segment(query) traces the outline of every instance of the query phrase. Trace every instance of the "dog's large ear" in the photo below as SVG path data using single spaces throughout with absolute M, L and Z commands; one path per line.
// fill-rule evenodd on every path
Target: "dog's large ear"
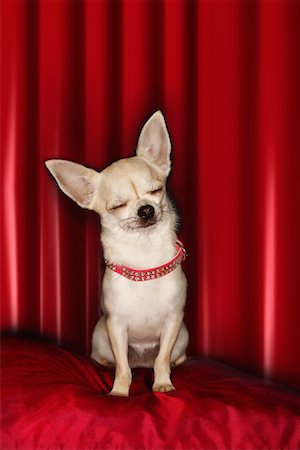
M 95 171 L 87 168 L 79 164 L 70 161 L 54 159 L 45 162 L 46 166 L 53 176 L 63 192 L 83 208 L 92 209 L 93 199 L 96 188 L 96 181 L 99 174 Z
M 140 134 L 136 154 L 147 159 L 160 169 L 167 177 L 171 168 L 170 156 L 171 148 L 171 144 L 164 117 L 161 111 L 156 111 L 145 124 Z

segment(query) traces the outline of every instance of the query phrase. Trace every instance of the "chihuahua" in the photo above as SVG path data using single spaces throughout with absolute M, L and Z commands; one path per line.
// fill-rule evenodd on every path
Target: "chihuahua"
M 102 285 L 101 307 L 102 315 L 93 332 L 91 357 L 102 365 L 115 368 L 115 378 L 110 394 L 117 396 L 128 396 L 132 378 L 131 367 L 154 367 L 154 377 L 153 392 L 168 392 L 175 389 L 170 378 L 171 368 L 181 364 L 186 358 L 186 348 L 188 344 L 188 331 L 183 321 L 187 282 L 180 263 L 185 259 L 185 251 L 181 242 L 177 240 L 176 233 L 177 217 L 166 192 L 166 181 L 171 168 L 170 156 L 171 144 L 165 121 L 161 111 L 156 111 L 143 127 L 139 137 L 135 156 L 119 160 L 104 169 L 100 173 L 73 162 L 55 159 L 46 161 L 46 165 L 63 192 L 80 206 L 98 212 L 101 222 L 101 238 L 106 267 Z

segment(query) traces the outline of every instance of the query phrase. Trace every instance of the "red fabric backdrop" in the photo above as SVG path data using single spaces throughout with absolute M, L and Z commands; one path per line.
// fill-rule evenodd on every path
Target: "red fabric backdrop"
M 1 2 L 1 148 L 2 162 L 1 243 L 1 318 L 3 331 L 25 332 L 49 337 L 83 351 L 89 351 L 92 330 L 97 320 L 102 264 L 98 218 L 92 213 L 81 210 L 60 192 L 42 164 L 49 158 L 66 158 L 100 169 L 119 157 L 132 155 L 142 123 L 157 109 L 163 109 L 173 142 L 173 169 L 169 186 L 182 218 L 180 235 L 190 253 L 185 268 L 190 283 L 186 319 L 191 335 L 189 354 L 204 354 L 300 388 L 299 322 L 300 308 L 300 131 L 300 3 L 292 0 L 271 2 L 175 1 L 92 1 L 28 2 L 16 0 Z

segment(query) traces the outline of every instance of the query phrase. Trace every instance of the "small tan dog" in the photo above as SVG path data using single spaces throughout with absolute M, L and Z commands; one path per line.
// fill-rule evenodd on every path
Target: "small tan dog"
M 73 162 L 61 160 L 49 160 L 45 164 L 56 180 L 62 191 L 82 207 L 96 211 L 101 217 L 101 237 L 106 266 L 103 282 L 101 304 L 103 313 L 94 330 L 92 341 L 92 358 L 104 366 L 116 366 L 114 383 L 110 395 L 128 396 L 132 377 L 130 367 L 154 367 L 154 378 L 153 391 L 167 392 L 175 389 L 170 378 L 171 367 L 177 366 L 186 359 L 186 349 L 188 342 L 188 333 L 183 321 L 184 309 L 186 298 L 186 278 L 180 265 L 185 256 L 185 250 L 175 235 L 176 215 L 166 193 L 166 180 L 171 168 L 170 159 L 171 143 L 162 113 L 158 111 L 150 117 L 142 129 L 137 146 L 136 156 L 120 160 L 112 164 L 99 173 Z

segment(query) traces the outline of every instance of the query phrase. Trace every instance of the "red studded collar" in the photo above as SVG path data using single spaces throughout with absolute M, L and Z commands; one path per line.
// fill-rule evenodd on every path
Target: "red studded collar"
M 160 266 L 154 268 L 146 269 L 136 269 L 129 267 L 115 264 L 106 260 L 105 261 L 106 266 L 113 271 L 119 274 L 132 281 L 146 281 L 155 279 L 160 278 L 166 275 L 176 269 L 185 259 L 187 255 L 186 251 L 182 242 L 178 240 L 176 242 L 176 255 L 168 262 Z

